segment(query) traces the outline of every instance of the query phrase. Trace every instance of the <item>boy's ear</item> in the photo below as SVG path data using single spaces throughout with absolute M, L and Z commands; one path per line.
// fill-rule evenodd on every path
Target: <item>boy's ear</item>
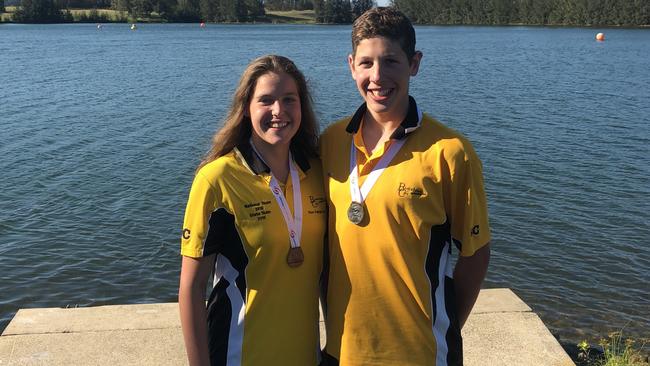
M 410 76 L 416 76 L 418 72 L 420 63 L 423 56 L 422 52 L 420 51 L 416 51 L 413 57 L 410 62 Z
M 348 62 L 351 74 L 353 79 L 356 80 L 355 75 L 354 60 L 354 56 L 351 54 L 349 54 L 348 57 Z

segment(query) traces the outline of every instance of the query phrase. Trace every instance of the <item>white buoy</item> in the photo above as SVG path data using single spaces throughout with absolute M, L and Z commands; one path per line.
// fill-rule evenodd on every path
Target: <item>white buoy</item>
M 130 28 L 132 30 L 136 30 L 137 28 L 136 24 L 132 24 Z
M 102 29 L 103 25 L 102 27 L 102 24 L 97 24 L 97 29 Z

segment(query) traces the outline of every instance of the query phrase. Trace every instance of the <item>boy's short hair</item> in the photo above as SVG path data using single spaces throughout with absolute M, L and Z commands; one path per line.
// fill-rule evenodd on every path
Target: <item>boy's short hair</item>
M 352 29 L 352 40 L 353 56 L 355 55 L 358 44 L 363 40 L 380 36 L 399 43 L 410 61 L 415 54 L 415 31 L 410 20 L 401 12 L 393 7 L 376 7 L 365 12 L 354 21 Z

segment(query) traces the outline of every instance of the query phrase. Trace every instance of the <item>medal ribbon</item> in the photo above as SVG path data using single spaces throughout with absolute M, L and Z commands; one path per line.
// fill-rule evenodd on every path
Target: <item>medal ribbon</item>
M 275 176 L 271 172 L 270 189 L 276 200 L 281 210 L 283 217 L 288 229 L 291 248 L 296 248 L 300 247 L 302 227 L 302 203 L 301 196 L 299 175 L 290 151 L 289 153 L 289 167 L 293 191 L 294 214 L 292 218 L 288 203 L 283 193 L 279 183 Z M 260 159 L 268 166 L 260 154 L 254 146 L 251 139 L 250 143 L 253 149 Z
M 363 203 L 369 192 L 385 169 L 389 164 L 405 142 L 406 138 L 405 136 L 404 138 L 392 143 L 376 165 L 373 168 L 361 187 L 359 189 L 359 176 L 357 162 L 357 155 L 354 142 L 354 138 L 352 138 L 350 150 L 350 173 L 349 177 L 351 198 L 353 202 Z M 418 107 L 418 119 L 422 120 L 422 114 Z
M 358 186 L 359 178 L 356 156 L 356 150 L 353 139 L 351 144 L 350 155 L 350 174 L 349 176 L 351 197 L 353 202 L 363 203 L 369 192 L 385 169 L 404 143 L 405 138 L 391 144 L 388 150 L 384 154 L 377 164 L 368 175 L 361 188 Z

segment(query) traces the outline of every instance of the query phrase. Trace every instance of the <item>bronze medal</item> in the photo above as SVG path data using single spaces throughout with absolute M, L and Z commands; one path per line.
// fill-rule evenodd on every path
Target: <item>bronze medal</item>
M 291 247 L 288 252 L 287 257 L 287 262 L 290 267 L 294 268 L 299 266 L 303 263 L 304 259 L 304 255 L 302 250 L 301 247 Z
M 361 223 L 364 217 L 364 208 L 362 204 L 357 202 L 351 202 L 351 203 L 347 211 L 348 220 L 357 225 Z

